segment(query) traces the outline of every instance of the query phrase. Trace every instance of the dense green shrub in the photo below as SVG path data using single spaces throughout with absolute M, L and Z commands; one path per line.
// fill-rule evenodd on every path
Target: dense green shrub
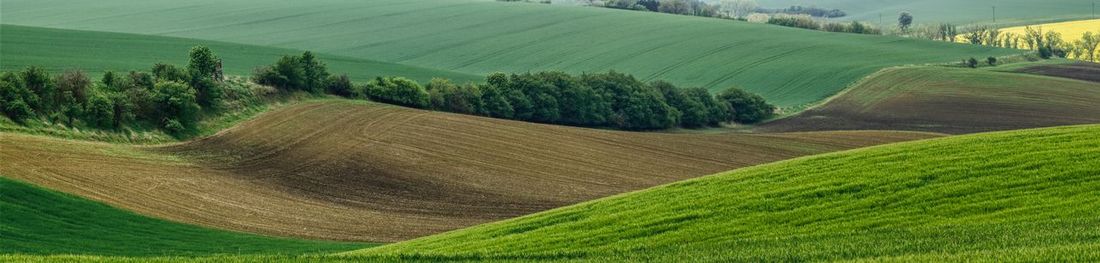
M 778 15 L 770 17 L 766 24 L 780 25 L 781 26 L 792 27 L 816 30 L 822 29 L 821 28 L 820 24 L 808 15 Z
M 35 94 L 38 99 L 37 101 L 24 101 L 36 112 L 43 114 L 54 111 L 54 103 L 53 99 L 55 98 L 53 84 L 49 75 L 43 68 L 35 66 L 31 66 L 18 73 L 19 86 L 26 89 Z
M 749 124 L 756 123 L 770 118 L 774 113 L 775 107 L 767 103 L 763 98 L 758 95 L 750 93 L 734 87 L 731 87 L 721 92 L 717 95 L 717 99 L 722 102 L 727 103 L 730 107 L 731 114 L 730 119 L 735 122 Z
M 196 91 L 191 87 L 186 84 L 178 82 L 166 82 L 162 81 L 155 84 L 154 89 L 153 100 L 157 107 L 158 116 L 161 121 L 161 127 L 170 132 L 175 134 L 179 134 L 188 131 L 193 130 L 198 121 L 199 117 L 200 107 L 196 99 Z
M 197 75 L 196 78 L 213 78 L 213 77 L 221 60 L 208 48 L 202 45 L 191 48 L 189 55 L 188 71 L 193 75 Z
M 415 81 L 401 77 L 378 77 L 368 83 L 365 90 L 366 94 L 370 99 L 382 102 L 411 107 L 418 108 L 426 108 L 429 104 L 429 95 L 425 89 Z
M 23 123 L 26 120 L 33 117 L 35 113 L 31 105 L 37 104 L 38 96 L 25 87 L 18 75 L 8 72 L 0 76 L 0 111 L 10 119 L 19 123 Z
M 347 98 L 355 98 L 363 95 L 351 81 L 345 73 L 340 75 L 329 76 L 325 81 L 325 90 L 327 93 Z
M 306 91 L 316 93 L 325 92 L 329 74 L 324 63 L 318 60 L 312 53 L 307 51 L 300 56 L 283 56 L 272 66 L 258 68 L 254 70 L 252 80 L 259 84 L 273 86 L 281 90 L 288 91 Z
M 152 73 L 156 81 L 164 81 L 187 82 L 190 78 L 190 74 L 185 70 L 169 64 L 157 63 L 152 67 Z M 109 86 L 111 85 L 107 79 L 113 77 L 113 73 L 109 72 L 104 76 L 103 83 Z
M 88 123 L 89 125 L 100 128 L 116 128 L 115 115 L 115 104 L 105 95 L 97 92 L 89 97 L 85 109 L 85 114 L 84 118 Z
M 485 111 L 480 88 L 472 84 L 468 84 L 460 86 L 456 85 L 445 79 L 435 78 L 425 87 L 429 94 L 430 108 L 437 110 L 466 114 L 481 115 L 485 115 Z

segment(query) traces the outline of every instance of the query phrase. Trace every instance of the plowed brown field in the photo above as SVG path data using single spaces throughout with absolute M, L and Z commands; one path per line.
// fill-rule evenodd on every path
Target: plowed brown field
M 1100 123 L 1100 83 L 1028 74 L 1000 72 L 976 69 L 932 67 L 889 69 L 879 73 L 860 84 L 816 108 L 810 109 L 791 117 L 771 122 L 757 127 L 756 131 L 779 132 L 828 130 L 904 130 L 937 132 L 955 134 L 1079 124 Z
M 87 197 L 144 214 L 201 225 L 266 234 L 336 240 L 397 241 L 521 215 L 596 198 L 731 169 L 812 154 L 893 142 L 934 137 L 938 134 L 907 132 L 824 132 L 765 134 L 676 134 L 636 133 L 552 126 L 345 101 L 324 101 L 306 103 L 277 110 L 208 138 L 174 145 L 140 147 L 0 133 L 0 174 Z
M 1017 70 L 1019 72 L 1044 75 L 1082 80 L 1096 82 L 1100 82 L 1100 63 L 1076 62 L 1078 63 L 1053 65 L 1044 65 L 1028 67 Z

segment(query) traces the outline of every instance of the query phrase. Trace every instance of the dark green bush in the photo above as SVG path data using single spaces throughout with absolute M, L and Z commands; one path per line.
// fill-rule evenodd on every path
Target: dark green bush
M 749 124 L 756 123 L 770 118 L 774 113 L 775 107 L 767 103 L 763 98 L 759 96 L 734 87 L 731 87 L 719 93 L 716 98 L 721 102 L 726 103 L 730 106 L 731 115 L 729 119 L 735 122 Z
M 429 95 L 426 90 L 415 81 L 401 77 L 379 77 L 367 83 L 366 92 L 367 96 L 372 100 L 404 106 L 418 108 L 427 108 L 429 105 Z

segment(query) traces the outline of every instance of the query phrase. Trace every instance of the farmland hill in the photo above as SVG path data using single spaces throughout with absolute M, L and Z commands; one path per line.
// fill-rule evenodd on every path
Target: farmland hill
M 1079 124 L 1100 123 L 1100 83 L 1037 75 L 978 69 L 938 67 L 891 68 L 874 76 L 818 107 L 809 109 L 794 116 L 761 125 L 755 130 L 765 132 L 827 130 L 861 130 L 874 129 L 928 131 L 954 134 Z M 1080 64 L 1026 66 L 1018 70 L 1027 72 L 1085 78 L 1090 76 L 1088 72 L 1096 67 Z
M 43 255 L 58 254 L 132 256 L 156 256 L 160 255 L 193 256 L 224 254 L 294 254 L 334 252 L 366 247 L 371 244 L 355 243 L 342 243 L 285 239 L 231 232 L 175 223 L 143 216 L 71 195 L 44 189 L 24 183 L 0 177 L 0 232 L 0 255 L 7 254 Z
M 278 48 L 185 38 L 116 33 L 19 26 L 2 24 L 0 29 L 3 33 L 0 43 L 0 57 L 3 61 L 0 65 L 1 71 L 17 71 L 29 66 L 40 66 L 55 73 L 71 69 L 79 69 L 89 72 L 96 80 L 103 71 L 127 72 L 132 70 L 149 71 L 155 63 L 186 65 L 188 50 L 195 45 L 206 45 L 215 51 L 223 60 L 226 74 L 245 76 L 250 75 L 255 68 L 273 63 L 281 56 L 301 54 L 300 50 Z M 425 82 L 435 77 L 448 78 L 460 82 L 484 80 L 481 76 L 424 68 L 350 57 L 318 54 L 320 59 L 324 60 L 331 71 L 348 74 L 352 78 L 364 80 L 378 76 L 402 76 Z
M 264 234 L 338 240 L 397 241 L 521 215 L 726 170 L 807 155 L 899 141 L 928 138 L 937 134 L 905 132 L 824 132 L 769 134 L 673 134 L 624 132 L 562 127 L 411 109 L 372 103 L 333 100 L 298 104 L 273 111 L 211 137 L 185 143 L 151 147 L 87 142 L 5 133 L 0 134 L 0 174 L 46 187 L 83 196 L 149 216 L 194 224 Z
M 1076 62 L 1077 63 L 1063 64 L 1059 64 L 1041 65 L 1022 67 L 1014 71 L 1018 72 L 1029 73 L 1033 74 L 1050 76 L 1068 78 L 1094 82 L 1100 83 L 1100 64 L 1096 63 Z
M 896 144 L 821 155 L 756 166 L 593 201 L 518 218 L 351 253 L 355 255 L 394 255 L 408 258 L 501 260 L 644 261 L 907 261 L 931 262 L 954 261 L 1032 261 L 1039 258 L 1060 261 L 1100 261 L 1100 228 L 1100 197 L 1094 193 L 1100 183 L 1100 126 L 1089 125 L 969 135 Z
M 433 0 L 315 1 L 205 0 L 196 1 L 150 0 L 136 4 L 132 1 L 6 0 L 2 12 L 5 24 L 181 37 L 304 50 L 340 56 L 372 60 L 479 75 L 495 72 L 520 72 L 556 69 L 575 73 L 614 70 L 635 75 L 644 80 L 666 80 L 681 86 L 701 86 L 715 91 L 736 85 L 761 95 L 780 106 L 799 106 L 824 99 L 863 77 L 888 66 L 951 62 L 964 58 L 1011 55 L 1022 51 L 890 37 L 831 33 L 728 20 L 609 9 L 473 0 L 437 1 Z

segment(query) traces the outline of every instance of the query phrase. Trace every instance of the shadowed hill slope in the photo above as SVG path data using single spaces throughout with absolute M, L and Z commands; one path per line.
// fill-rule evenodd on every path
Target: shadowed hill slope
M 83 196 L 145 214 L 189 223 L 269 234 L 341 240 L 396 241 L 502 219 L 725 170 L 806 155 L 898 141 L 932 137 L 936 134 L 901 132 L 825 132 L 777 134 L 713 134 L 705 135 L 634 133 L 553 126 L 409 109 L 400 107 L 340 101 L 306 103 L 270 112 L 209 138 L 176 145 L 143 147 L 82 142 L 0 133 L 0 174 Z
M 0 176 L 0 238 L 0 255 L 12 254 L 53 255 L 59 254 L 137 256 L 156 256 L 165 255 L 188 256 L 230 254 L 279 254 L 288 255 L 345 251 L 371 245 L 360 243 L 340 243 L 285 239 L 230 232 L 180 224 L 146 217 L 74 196 L 43 189 Z
M 1017 72 L 1051 76 L 1082 80 L 1087 81 L 1100 82 L 1100 63 L 1076 62 L 1077 63 L 1046 65 L 1039 65 L 1017 69 Z
M 1025 74 L 959 68 L 924 67 L 887 69 L 818 107 L 810 109 L 791 117 L 774 121 L 758 127 L 757 131 L 857 130 L 876 129 L 929 131 L 954 134 L 1078 124 L 1100 123 L 1100 83 Z
M 1100 182 L 1100 125 L 1093 125 L 978 134 L 882 146 L 761 165 L 585 203 L 519 218 L 351 253 L 358 255 L 395 255 L 408 258 L 501 260 L 638 261 L 696 261 L 700 262 L 761 261 L 905 261 L 928 262 L 957 261 L 1025 262 L 1038 261 L 1095 261 L 1100 259 L 1100 227 L 1100 195 L 1095 194 Z
M 576 73 L 614 70 L 632 74 L 644 80 L 666 80 L 681 86 L 700 86 L 716 91 L 736 84 L 782 106 L 795 106 L 823 100 L 857 80 L 884 67 L 913 64 L 953 62 L 962 58 L 1013 55 L 1024 51 L 890 37 L 831 33 L 719 19 L 599 8 L 572 7 L 476 0 L 384 0 L 362 1 L 332 0 L 298 1 L 236 0 L 148 0 L 137 3 L 127 0 L 78 1 L 74 0 L 5 0 L 2 12 L 4 23 L 21 25 L 197 38 L 265 46 L 310 50 L 323 53 L 480 75 L 492 72 L 519 72 L 555 69 Z

